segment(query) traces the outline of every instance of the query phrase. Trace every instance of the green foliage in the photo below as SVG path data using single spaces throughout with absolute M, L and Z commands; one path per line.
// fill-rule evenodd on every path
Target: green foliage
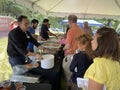
M 50 17 L 49 15 L 48 19 L 49 18 L 51 25 L 52 28 L 59 27 L 57 28 L 61 28 L 60 23 L 61 20 L 63 20 L 63 18 L 57 17 Z
M 29 16 L 31 15 L 31 11 L 29 9 L 15 3 L 7 0 L 0 0 L 0 9 L 1 7 L 0 15 L 13 16 L 11 17 L 17 18 L 19 16 L 21 15 L 19 14 L 24 15 L 28 15 L 26 16 L 30 15 Z
M 95 19 L 98 21 L 102 23 L 106 26 L 114 28 L 116 30 L 118 26 L 120 23 L 120 19 L 108 19 L 104 18 L 102 19 Z M 111 22 L 111 26 L 108 25 L 109 20 Z

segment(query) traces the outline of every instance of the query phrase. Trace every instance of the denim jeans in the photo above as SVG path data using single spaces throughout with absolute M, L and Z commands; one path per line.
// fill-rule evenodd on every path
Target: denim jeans
M 23 56 L 19 56 L 21 57 L 9 57 L 9 63 L 10 63 L 12 67 L 16 65 L 24 65 L 25 63 L 25 57 Z

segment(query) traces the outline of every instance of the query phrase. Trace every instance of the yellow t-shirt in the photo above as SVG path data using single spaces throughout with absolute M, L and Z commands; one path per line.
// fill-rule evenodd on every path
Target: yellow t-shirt
M 120 90 L 120 64 L 119 62 L 104 58 L 95 58 L 94 61 L 94 63 L 89 67 L 84 76 L 84 78 L 88 78 L 93 80 L 97 82 L 105 85 L 106 86 L 106 90 Z

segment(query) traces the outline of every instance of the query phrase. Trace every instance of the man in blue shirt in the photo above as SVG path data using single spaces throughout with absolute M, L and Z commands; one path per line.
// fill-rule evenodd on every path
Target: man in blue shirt
M 31 22 L 31 26 L 29 27 L 28 32 L 30 32 L 32 36 L 36 39 L 37 39 L 35 33 L 35 29 L 37 28 L 39 21 L 35 19 L 34 18 Z M 29 42 L 27 47 L 29 51 L 34 52 L 34 45 L 33 44 Z

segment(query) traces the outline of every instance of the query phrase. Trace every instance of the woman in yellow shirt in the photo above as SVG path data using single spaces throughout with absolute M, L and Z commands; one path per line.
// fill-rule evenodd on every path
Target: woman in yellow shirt
M 89 67 L 84 76 L 84 77 L 89 79 L 88 84 L 88 90 L 103 90 L 104 85 L 106 86 L 106 90 L 120 90 L 120 51 L 119 42 L 117 34 L 114 29 L 105 27 L 99 29 L 98 30 L 95 35 L 94 38 L 91 43 L 92 43 L 93 54 L 94 58 L 94 63 Z

